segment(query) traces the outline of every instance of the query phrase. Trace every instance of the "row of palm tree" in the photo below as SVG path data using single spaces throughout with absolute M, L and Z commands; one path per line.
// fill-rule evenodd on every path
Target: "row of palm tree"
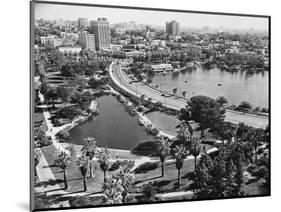
M 159 143 L 158 148 L 158 156 L 160 157 L 161 165 L 161 176 L 164 177 L 164 163 L 167 156 L 171 155 L 174 160 L 175 160 L 175 164 L 178 171 L 178 187 L 180 187 L 181 183 L 181 170 L 183 166 L 185 160 L 188 154 L 189 153 L 194 156 L 195 160 L 194 172 L 195 171 L 196 173 L 196 169 L 197 157 L 200 155 L 202 147 L 198 138 L 194 138 L 190 136 L 188 138 L 187 136 L 185 143 L 189 145 L 179 144 L 181 145 L 176 145 L 175 148 L 171 149 L 171 147 L 172 143 L 170 142 L 168 138 L 166 138 L 162 137 Z
M 89 169 L 90 174 L 90 178 L 93 178 L 93 174 L 92 161 L 95 156 L 97 156 L 100 167 L 104 174 L 104 183 L 106 183 L 106 173 L 108 169 L 110 164 L 109 161 L 109 156 L 110 152 L 106 149 L 108 148 L 103 148 L 98 151 L 97 148 L 96 141 L 93 137 L 88 137 L 84 139 L 85 142 L 81 150 L 82 155 L 78 159 L 76 162 L 77 166 L 78 166 L 82 176 L 83 176 L 83 183 L 84 191 L 87 191 L 87 174 Z M 68 186 L 66 174 L 66 169 L 71 165 L 73 160 L 72 156 L 67 153 L 62 151 L 55 160 L 54 164 L 63 170 L 64 176 L 64 183 L 65 189 L 68 189 Z

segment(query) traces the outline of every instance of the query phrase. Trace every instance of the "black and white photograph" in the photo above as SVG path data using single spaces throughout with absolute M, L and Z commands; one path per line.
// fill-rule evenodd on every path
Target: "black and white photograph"
M 35 211 L 176 202 L 271 196 L 271 128 L 270 124 L 271 112 L 271 91 L 270 87 L 271 55 L 270 16 L 261 14 L 245 14 L 184 10 L 162 9 L 139 7 L 35 1 L 30 1 L 30 43 L 31 135 L 30 146 L 31 210 Z

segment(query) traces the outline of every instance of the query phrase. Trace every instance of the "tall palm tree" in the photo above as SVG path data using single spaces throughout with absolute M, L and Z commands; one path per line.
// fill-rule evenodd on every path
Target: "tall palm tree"
M 194 156 L 195 160 L 195 163 L 194 172 L 196 172 L 197 158 L 201 152 L 201 145 L 199 141 L 199 139 L 195 139 L 193 138 L 191 142 L 191 144 L 190 153 Z
M 83 177 L 83 181 L 84 191 L 87 191 L 87 182 L 86 180 L 87 172 L 89 165 L 89 157 L 84 155 L 82 155 L 77 162 L 77 164 L 81 173 Z
M 110 152 L 106 149 L 108 148 L 105 148 L 101 149 L 98 153 L 98 162 L 100 163 L 100 167 L 104 173 L 104 183 L 106 183 L 106 173 L 108 169 L 110 164 L 109 163 L 109 158 Z
M 110 178 L 105 182 L 103 186 L 104 192 L 103 191 L 104 197 L 104 203 L 107 204 L 121 204 L 122 202 L 122 188 L 119 181 L 115 178 Z
M 179 145 L 181 146 L 176 146 L 173 153 L 173 158 L 175 159 L 175 163 L 176 167 L 178 170 L 178 188 L 180 188 L 181 182 L 181 174 L 180 172 L 183 166 L 184 159 L 186 158 L 187 154 L 187 150 L 185 146 L 183 145 Z
M 66 175 L 66 170 L 72 162 L 72 158 L 67 153 L 62 151 L 55 160 L 54 163 L 57 166 L 63 170 L 64 176 L 64 181 L 65 189 L 68 189 L 68 187 Z
M 160 158 L 161 164 L 162 162 L 161 168 L 162 166 L 162 175 L 161 175 L 163 178 L 164 174 L 164 164 L 166 156 L 168 156 L 170 153 L 170 148 L 171 144 L 167 138 L 162 137 L 159 143 L 158 147 L 157 151 L 158 149 L 158 154 Z
M 81 150 L 84 155 L 88 156 L 90 160 L 89 163 L 90 173 L 90 177 L 93 178 L 92 161 L 97 151 L 97 147 L 95 138 L 91 137 L 88 137 L 84 139 L 85 142 Z
M 117 183 L 118 181 L 121 186 L 122 201 L 125 205 L 126 201 L 126 198 L 130 190 L 131 189 L 135 179 L 133 174 L 130 173 L 130 165 L 126 166 L 128 167 L 122 167 L 120 171 L 115 175 L 112 177 L 117 179 Z

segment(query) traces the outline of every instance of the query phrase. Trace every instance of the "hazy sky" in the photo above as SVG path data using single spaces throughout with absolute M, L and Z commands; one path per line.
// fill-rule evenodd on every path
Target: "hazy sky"
M 219 28 L 219 27 L 235 29 L 248 29 L 250 28 L 268 31 L 268 18 L 244 17 L 220 15 L 212 15 L 188 13 L 170 12 L 157 11 L 135 10 L 130 9 L 108 8 L 92 7 L 82 6 L 64 5 L 46 4 L 35 3 L 35 19 L 40 19 L 40 18 L 52 20 L 56 20 L 61 18 L 65 20 L 77 20 L 78 17 L 84 17 L 89 19 L 87 20 L 94 20 L 100 17 L 106 17 L 110 23 L 114 23 L 134 21 L 138 24 L 142 23 L 146 24 L 150 24 L 164 27 L 166 21 L 176 20 L 180 23 L 180 27 L 201 27 L 208 26 L 212 28 Z

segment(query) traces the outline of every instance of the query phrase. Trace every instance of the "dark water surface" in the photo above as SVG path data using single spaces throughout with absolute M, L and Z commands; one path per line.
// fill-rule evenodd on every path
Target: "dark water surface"
M 154 138 L 152 135 L 147 134 L 144 127 L 139 125 L 137 119 L 129 115 L 125 110 L 124 106 L 116 100 L 116 98 L 112 96 L 103 96 L 97 99 L 97 101 L 99 104 L 99 115 L 91 120 L 81 124 L 70 130 L 70 139 L 67 141 L 70 143 L 79 144 L 83 144 L 83 138 L 90 136 L 97 138 L 98 146 L 107 146 L 108 148 L 125 149 L 130 150 L 137 145 L 136 144 L 146 140 L 150 140 Z
M 186 96 L 191 97 L 194 95 L 205 95 L 213 98 L 217 98 L 219 96 L 223 96 L 227 98 L 229 104 L 233 104 L 237 105 L 241 103 L 241 101 L 247 101 L 254 106 L 264 107 L 268 108 L 269 100 L 268 91 L 269 93 L 269 79 L 268 72 L 263 72 L 250 75 L 245 72 L 239 71 L 241 72 L 232 73 L 228 72 L 215 68 L 208 70 L 197 67 L 197 69 L 192 71 L 187 71 L 184 73 L 167 73 L 165 76 L 161 75 L 155 75 L 152 82 L 152 86 L 158 85 L 158 88 L 172 92 L 174 88 L 178 89 L 178 94 L 181 95 L 183 90 L 187 92 Z M 219 83 L 222 86 L 218 86 Z

